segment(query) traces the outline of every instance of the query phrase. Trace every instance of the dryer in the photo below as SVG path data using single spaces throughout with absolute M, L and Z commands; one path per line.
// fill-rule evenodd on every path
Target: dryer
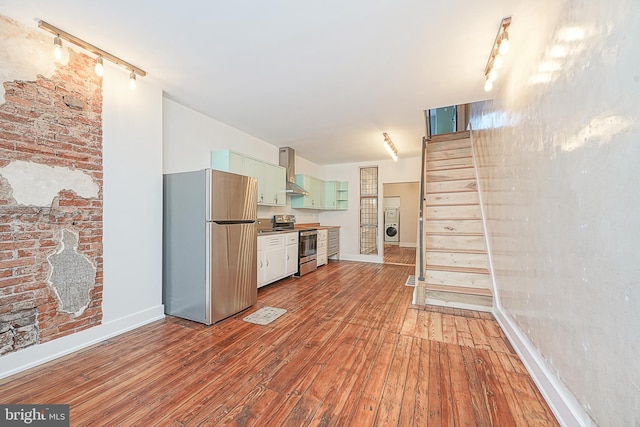
M 384 241 L 387 242 L 395 243 L 399 242 L 399 208 L 386 208 L 384 217 L 385 221 L 384 228 Z

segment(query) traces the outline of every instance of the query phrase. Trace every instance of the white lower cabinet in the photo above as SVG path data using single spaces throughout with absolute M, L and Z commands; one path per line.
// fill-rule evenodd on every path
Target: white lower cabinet
M 262 236 L 258 236 L 257 241 L 257 284 L 258 288 L 292 275 L 297 272 L 297 250 L 298 232 L 292 233 Z M 291 264 L 291 260 L 290 248 L 292 239 L 295 243 L 295 270 Z
M 286 275 L 289 276 L 297 273 L 298 269 L 298 232 L 294 233 L 290 233 L 286 234 L 287 238 L 286 243 Z
M 317 236 L 317 267 L 327 264 L 327 252 L 328 230 L 326 229 L 319 229 Z

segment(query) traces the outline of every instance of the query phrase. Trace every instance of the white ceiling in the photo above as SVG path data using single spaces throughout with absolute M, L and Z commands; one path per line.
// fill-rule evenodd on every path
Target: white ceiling
M 504 16 L 514 16 L 510 34 L 513 46 L 520 22 L 529 20 L 524 0 L 451 0 L 445 1 L 411 0 L 329 0 L 161 1 L 0 0 L 0 12 L 24 23 L 35 23 L 42 19 L 147 71 L 149 77 L 163 88 L 167 97 L 276 146 L 292 146 L 300 156 L 317 164 L 372 161 L 388 158 L 382 144 L 382 132 L 388 132 L 398 149 L 400 158 L 418 156 L 425 126 L 423 113 L 425 109 L 477 101 L 489 97 L 483 90 L 485 64 L 501 20 Z

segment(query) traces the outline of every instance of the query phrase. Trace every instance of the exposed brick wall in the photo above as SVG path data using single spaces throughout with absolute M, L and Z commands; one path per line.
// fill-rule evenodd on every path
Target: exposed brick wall
M 47 206 L 20 205 L 13 196 L 12 184 L 4 177 L 0 176 L 0 355 L 76 332 L 100 324 L 102 317 L 102 231 L 102 80 L 93 73 L 94 60 L 88 56 L 70 51 L 69 65 L 59 66 L 51 78 L 37 77 L 36 81 L 4 81 L 6 103 L 0 105 L 0 169 L 17 160 L 83 171 L 100 187 L 97 197 L 85 198 L 78 196 L 72 189 L 62 188 Z M 71 231 L 79 236 L 77 252 L 87 257 L 96 270 L 95 285 L 89 292 L 89 303 L 80 315 L 60 311 L 60 301 L 48 280 L 52 270 L 47 258 L 60 250 L 63 230 Z

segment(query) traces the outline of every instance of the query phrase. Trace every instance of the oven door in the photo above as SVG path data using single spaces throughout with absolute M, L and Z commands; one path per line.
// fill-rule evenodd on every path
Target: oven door
M 316 259 L 317 249 L 317 230 L 306 230 L 300 232 L 299 237 L 299 260 L 300 264 Z

